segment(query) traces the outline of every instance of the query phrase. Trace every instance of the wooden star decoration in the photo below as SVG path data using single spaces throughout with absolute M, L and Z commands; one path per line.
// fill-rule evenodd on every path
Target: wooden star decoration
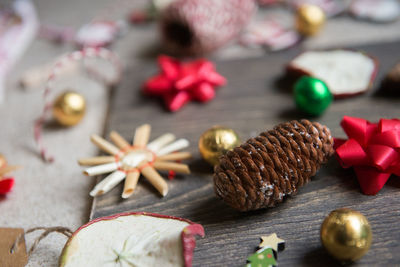
M 285 245 L 285 241 L 283 239 L 277 238 L 279 237 L 275 234 L 277 233 L 274 233 L 268 236 L 261 236 L 261 239 L 262 241 L 259 246 L 260 248 L 269 247 L 270 247 L 277 252 L 283 250 Z
M 90 193 L 91 196 L 99 196 L 111 190 L 125 178 L 124 188 L 122 194 L 122 198 L 128 198 L 133 194 L 141 174 L 159 191 L 162 196 L 166 196 L 168 192 L 168 185 L 160 175 L 157 170 L 188 174 L 191 173 L 188 165 L 175 162 L 187 159 L 191 157 L 191 153 L 187 152 L 177 152 L 189 146 L 189 141 L 185 139 L 180 139 L 175 141 L 175 137 L 172 133 L 167 133 L 148 143 L 150 135 L 151 129 L 150 125 L 146 124 L 137 128 L 133 140 L 133 144 L 128 143 L 121 135 L 114 131 L 110 132 L 110 138 L 114 144 L 109 142 L 97 135 L 91 135 L 91 141 L 102 150 L 112 156 L 102 156 L 79 159 L 78 164 L 85 166 L 92 166 L 84 171 L 84 175 L 93 176 L 107 173 L 111 173 L 99 183 L 94 188 Z

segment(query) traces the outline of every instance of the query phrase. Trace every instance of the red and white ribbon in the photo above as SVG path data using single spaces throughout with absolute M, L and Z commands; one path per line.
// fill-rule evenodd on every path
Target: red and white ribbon
M 41 156 L 45 161 L 51 162 L 55 159 L 47 153 L 47 150 L 43 143 L 42 132 L 43 126 L 53 105 L 53 101 L 49 100 L 49 96 L 53 90 L 54 84 L 56 79 L 62 71 L 61 70 L 66 66 L 75 62 L 79 62 L 85 59 L 96 58 L 109 62 L 115 70 L 115 78 L 106 80 L 108 79 L 99 72 L 97 72 L 93 69 L 87 69 L 95 78 L 110 87 L 116 84 L 120 81 L 122 73 L 122 65 L 117 55 L 108 49 L 98 47 L 100 48 L 85 48 L 79 51 L 75 51 L 63 56 L 55 63 L 54 67 L 50 73 L 48 78 L 46 84 L 43 96 L 45 102 L 41 116 L 34 122 L 34 138 L 39 148 Z
M 240 44 L 246 47 L 259 47 L 257 46 L 265 47 L 272 51 L 277 51 L 286 49 L 297 44 L 300 40 L 300 35 L 295 31 L 284 25 L 286 24 L 282 22 L 283 18 L 278 17 L 276 18 L 268 18 L 253 20 L 245 30 L 238 40 L 239 44 Z

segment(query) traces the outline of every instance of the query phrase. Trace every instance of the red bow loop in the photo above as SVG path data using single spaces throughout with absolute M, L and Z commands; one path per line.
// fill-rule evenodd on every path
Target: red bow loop
M 382 134 L 384 132 L 393 130 L 398 131 L 400 130 L 400 120 L 398 119 L 390 119 L 392 120 L 385 119 L 381 119 L 379 123 L 379 130 Z
M 368 148 L 368 153 L 372 163 L 372 165 L 381 171 L 384 171 L 395 162 L 397 162 L 398 158 L 398 153 L 392 148 L 387 146 L 377 145 L 369 145 Z
M 4 178 L 0 177 L 0 195 L 3 195 L 9 193 L 12 189 L 14 185 L 14 178 L 12 177 Z
M 341 125 L 344 131 L 350 139 L 351 137 L 361 143 L 362 146 L 365 142 L 367 129 L 367 121 L 363 119 L 344 116 Z
M 171 111 L 177 111 L 189 101 L 194 100 L 201 102 L 207 102 L 215 97 L 215 86 L 221 86 L 226 83 L 226 79 L 215 71 L 215 64 L 205 59 L 200 59 L 189 62 L 182 62 L 167 56 L 161 55 L 158 59 L 161 73 L 147 80 L 144 85 L 144 91 L 146 94 L 163 97 L 167 108 Z
M 395 148 L 400 148 L 400 131 L 393 130 L 389 130 L 381 133 L 378 133 L 371 138 L 371 144 L 374 144 L 383 145 Z
M 337 154 L 341 164 L 343 168 L 348 168 L 355 165 L 364 165 L 368 164 L 368 157 L 367 155 L 359 143 L 354 139 L 349 139 L 336 149 Z
M 378 193 L 388 179 L 391 174 L 400 175 L 400 120 L 396 119 L 389 120 L 387 119 L 382 119 L 377 123 L 372 123 L 363 119 L 345 116 L 340 124 L 350 139 L 346 141 L 335 139 L 335 146 L 337 157 L 343 168 L 354 167 L 361 187 L 364 193 L 371 195 Z
M 172 80 L 177 79 L 179 76 L 180 62 L 170 57 L 163 55 L 162 55 L 158 57 L 158 63 L 162 72 L 166 77 L 167 79 Z

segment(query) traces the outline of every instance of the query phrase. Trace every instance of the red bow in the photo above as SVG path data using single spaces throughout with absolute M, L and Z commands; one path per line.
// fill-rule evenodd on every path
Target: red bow
M 158 62 L 161 73 L 155 76 L 146 81 L 144 85 L 144 92 L 149 95 L 163 97 L 166 107 L 171 111 L 177 111 L 190 100 L 195 100 L 201 102 L 206 102 L 215 97 L 214 86 L 223 86 L 226 82 L 226 79 L 215 71 L 215 67 L 213 63 L 204 59 L 188 62 L 180 62 L 176 59 L 164 55 L 158 56 Z
M 14 178 L 4 178 L 3 180 L 1 176 L 0 178 L 0 195 L 3 195 L 9 193 L 13 187 L 14 183 Z
M 373 195 L 377 194 L 387 181 L 391 174 L 400 175 L 400 120 L 396 119 L 382 119 L 377 123 L 372 123 L 366 120 L 359 118 L 345 116 L 340 124 L 349 138 L 349 140 L 335 139 L 335 148 L 340 164 L 345 168 L 354 167 L 357 177 L 363 192 L 368 195 Z

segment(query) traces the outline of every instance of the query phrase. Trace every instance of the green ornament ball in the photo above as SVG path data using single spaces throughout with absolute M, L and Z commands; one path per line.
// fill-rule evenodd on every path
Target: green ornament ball
M 315 78 L 307 76 L 303 76 L 295 83 L 294 90 L 294 95 L 296 104 L 299 109 L 304 112 L 308 114 L 313 116 L 317 116 L 323 113 L 328 107 L 332 103 L 333 97 L 328 87 L 322 80 Z

